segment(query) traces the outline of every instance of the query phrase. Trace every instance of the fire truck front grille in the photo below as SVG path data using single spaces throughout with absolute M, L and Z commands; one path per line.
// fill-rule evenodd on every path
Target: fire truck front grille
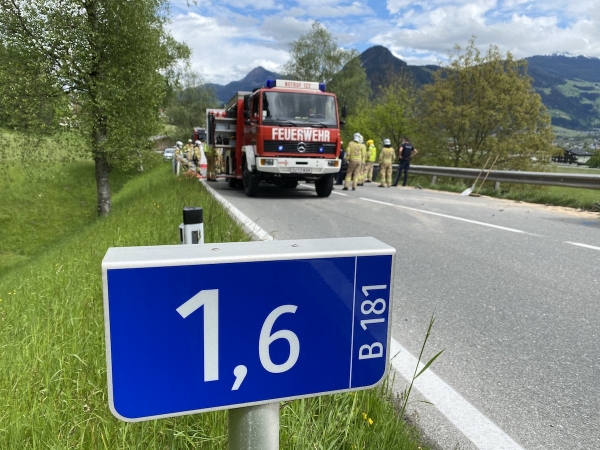
M 335 154 L 336 144 L 334 143 L 302 142 L 264 141 L 264 152 L 283 153 L 314 154 Z

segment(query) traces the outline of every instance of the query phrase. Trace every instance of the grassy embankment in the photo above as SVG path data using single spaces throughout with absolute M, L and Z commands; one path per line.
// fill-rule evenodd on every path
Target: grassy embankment
M 246 240 L 246 236 L 196 181 L 173 177 L 168 163 L 142 175 L 113 174 L 114 184 L 113 213 L 105 219 L 95 219 L 92 167 L 89 162 L 80 162 L 49 169 L 44 177 L 26 177 L 13 168 L 11 185 L 3 184 L 3 216 L 0 249 L 6 269 L 0 276 L 0 447 L 4 450 L 47 449 L 224 449 L 227 445 L 227 412 L 217 412 L 131 424 L 120 422 L 108 410 L 100 262 L 109 246 L 161 245 L 177 243 L 182 207 L 194 205 L 204 207 L 207 243 Z M 399 419 L 391 403 L 385 400 L 386 388 L 355 393 L 326 396 L 290 402 L 281 407 L 281 449 L 418 449 L 418 436 Z M 28 208 L 37 211 L 22 219 Z M 25 227 L 29 237 L 20 237 Z M 10 191 L 10 202 L 4 201 Z

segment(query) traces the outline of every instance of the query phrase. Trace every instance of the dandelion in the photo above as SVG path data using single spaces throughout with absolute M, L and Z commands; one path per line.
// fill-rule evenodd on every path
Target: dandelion
M 368 420 L 369 425 L 373 425 L 374 421 L 370 418 Z
M 366 420 L 367 419 L 367 415 L 364 411 L 362 414 L 364 420 L 365 419 Z

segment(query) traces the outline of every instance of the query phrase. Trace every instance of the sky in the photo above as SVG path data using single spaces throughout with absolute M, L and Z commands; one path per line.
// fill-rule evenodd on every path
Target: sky
M 495 44 L 503 54 L 510 52 L 516 58 L 557 53 L 600 57 L 600 0 L 579 1 L 557 0 L 479 0 L 475 1 L 417 0 L 195 0 L 172 0 L 170 31 L 177 40 L 184 42 L 192 49 L 191 66 L 208 82 L 223 85 L 240 79 L 257 66 L 279 73 L 289 58 L 289 44 L 309 32 L 313 23 L 318 20 L 329 32 L 341 47 L 361 52 L 375 45 L 385 46 L 396 56 L 411 65 L 444 64 L 455 45 L 466 47 L 474 35 L 476 47 L 483 51 Z

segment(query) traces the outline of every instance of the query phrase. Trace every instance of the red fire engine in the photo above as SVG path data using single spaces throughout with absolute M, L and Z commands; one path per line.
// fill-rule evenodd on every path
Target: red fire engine
M 254 197 L 258 194 L 259 182 L 264 181 L 283 187 L 294 188 L 300 180 L 314 181 L 317 196 L 328 197 L 332 191 L 335 174 L 341 169 L 340 153 L 341 143 L 340 122 L 335 94 L 326 92 L 323 83 L 268 79 L 265 86 L 250 92 L 239 92 L 221 109 L 207 109 L 207 126 L 208 144 L 222 150 L 223 168 L 230 187 L 243 187 L 247 196 Z

